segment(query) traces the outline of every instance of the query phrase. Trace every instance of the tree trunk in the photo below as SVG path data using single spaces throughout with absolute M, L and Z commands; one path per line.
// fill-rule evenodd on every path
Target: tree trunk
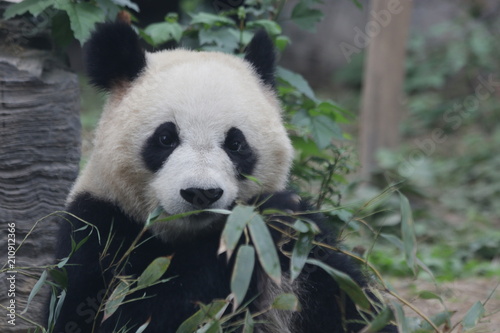
M 47 302 L 48 288 L 34 298 L 25 314 L 20 314 L 25 308 L 28 296 L 42 271 L 41 266 L 55 263 L 53 256 L 58 227 L 53 218 L 48 218 L 39 222 L 31 233 L 30 229 L 42 218 L 64 208 L 65 198 L 78 172 L 80 152 L 79 90 L 77 76 L 59 67 L 49 52 L 30 50 L 14 45 L 5 46 L 0 37 L 0 240 L 0 272 L 0 304 L 11 309 L 1 309 L 0 332 L 27 332 L 28 327 L 35 327 L 19 318 L 23 316 L 46 327 L 43 311 Z M 14 255 L 8 248 L 15 236 L 15 248 L 24 243 Z M 0 21 L 3 29 L 7 22 Z M 24 273 L 32 274 L 31 278 Z
M 361 172 L 362 179 L 368 180 L 377 167 L 375 155 L 379 148 L 394 148 L 400 143 L 400 123 L 404 115 L 403 101 L 404 68 L 407 38 L 411 16 L 412 0 L 372 0 L 372 5 L 365 31 L 369 39 L 369 43 L 364 72 L 361 114 L 360 146 Z

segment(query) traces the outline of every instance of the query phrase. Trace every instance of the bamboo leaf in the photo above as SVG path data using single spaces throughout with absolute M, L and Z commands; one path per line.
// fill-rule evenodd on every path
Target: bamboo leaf
M 258 255 L 259 260 L 264 270 L 272 280 L 279 284 L 281 283 L 281 270 L 280 263 L 275 244 L 271 236 L 270 231 L 260 215 L 255 214 L 248 224 L 249 229 L 252 240 Z
M 293 248 L 292 255 L 290 263 L 291 276 L 291 280 L 294 281 L 298 277 L 302 270 L 305 264 L 313 245 L 314 234 L 310 232 L 305 233 L 300 233 L 298 236 Z
M 462 321 L 462 325 L 465 330 L 468 330 L 474 328 L 478 323 L 480 319 L 484 316 L 485 312 L 484 306 L 481 302 L 477 301 L 468 311 L 464 317 Z
M 355 303 L 362 308 L 366 309 L 370 309 L 371 305 L 367 297 L 361 288 L 350 276 L 345 273 L 338 270 L 322 262 L 315 259 L 308 259 L 306 262 L 310 264 L 316 265 L 324 270 L 336 281 L 339 286 L 353 301 Z
M 210 304 L 206 306 L 202 305 L 200 310 L 199 310 L 194 314 L 182 323 L 177 330 L 176 333 L 192 333 L 197 331 L 197 328 L 207 321 L 214 318 L 222 311 L 228 306 L 228 302 L 224 300 L 215 300 Z
M 213 321 L 208 323 L 198 330 L 197 329 L 196 333 L 222 333 L 222 330 L 221 323 L 219 320 L 215 320 Z
M 404 313 L 402 306 L 398 303 L 394 301 L 390 301 L 393 309 L 394 316 L 396 320 L 398 328 L 398 332 L 410 332 L 410 326 L 408 322 L 407 318 Z
M 151 317 L 149 317 L 147 321 L 138 328 L 135 333 L 143 333 L 148 326 L 151 321 Z
M 408 200 L 405 196 L 400 193 L 400 201 L 402 218 L 401 221 L 401 229 L 405 255 L 406 261 L 408 266 L 413 272 L 415 275 L 417 272 L 416 255 L 417 249 L 416 238 L 413 219 L 411 208 Z
M 391 320 L 394 319 L 394 315 L 392 309 L 388 307 L 385 307 L 370 323 L 366 328 L 364 328 L 363 332 L 378 332 L 390 323 Z
M 161 278 L 168 268 L 171 262 L 171 257 L 158 257 L 152 261 L 139 277 L 137 281 L 137 289 L 145 288 L 157 282 Z
M 125 298 L 129 291 L 129 284 L 124 281 L 120 281 L 119 283 L 112 293 L 109 298 L 106 302 L 104 311 L 104 315 L 102 320 L 103 322 L 113 315 L 119 307 L 123 302 Z
M 450 323 L 451 317 L 455 312 L 456 311 L 444 311 L 435 315 L 430 318 L 433 323 L 438 327 L 446 323 L 448 323 L 448 327 L 452 326 L 451 325 Z M 424 330 L 433 331 L 433 327 L 426 321 L 425 320 L 422 324 L 422 329 Z
M 375 208 L 377 205 L 384 201 L 388 198 L 396 191 L 400 188 L 403 182 L 399 182 L 385 188 L 381 193 L 372 198 L 361 207 L 361 211 L 364 211 Z
M 37 295 L 41 288 L 44 284 L 47 278 L 48 274 L 47 270 L 44 270 L 40 277 L 33 287 L 29 295 L 25 308 L 20 314 L 22 315 L 26 313 L 33 298 Z
M 242 303 L 247 292 L 253 272 L 255 259 L 255 252 L 253 247 L 249 245 L 244 245 L 239 248 L 237 253 L 234 267 L 231 279 L 231 291 L 234 295 L 235 301 L 235 310 Z
M 254 211 L 254 207 L 250 206 L 246 206 L 238 205 L 233 210 L 229 216 L 227 220 L 221 237 L 221 241 L 224 245 L 228 253 L 228 259 L 230 258 L 237 244 L 240 239 L 244 229 L 246 225 L 252 218 L 256 214 Z
M 254 331 L 255 322 L 254 322 L 251 314 L 249 310 L 247 308 L 245 315 L 244 324 L 243 328 L 242 333 L 253 333 Z

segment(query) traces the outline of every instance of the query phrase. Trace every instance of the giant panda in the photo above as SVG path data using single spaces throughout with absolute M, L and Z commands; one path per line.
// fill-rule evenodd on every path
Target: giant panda
M 105 23 L 94 32 L 86 48 L 88 73 L 93 84 L 109 94 L 96 130 L 93 153 L 68 195 L 66 219 L 62 225 L 57 256 L 68 260 L 64 267 L 67 274 L 63 303 L 54 328 L 55 333 L 136 332 L 147 322 L 145 333 L 172 333 L 203 304 L 208 304 L 214 299 L 225 299 L 230 293 L 230 282 L 233 262 L 220 250 L 220 238 L 227 216 L 213 212 L 203 212 L 166 222 L 155 223 L 144 235 L 121 269 L 115 264 L 140 233 L 151 213 L 161 206 L 164 217 L 202 209 L 231 209 L 236 203 L 254 205 L 260 210 L 272 208 L 277 212 L 306 212 L 309 208 L 307 202 L 286 188 L 293 157 L 293 149 L 284 126 L 280 104 L 276 96 L 274 77 L 275 62 L 272 42 L 265 32 L 258 32 L 248 46 L 244 58 L 215 52 L 199 52 L 180 49 L 149 53 L 142 50 L 135 30 L 123 23 Z M 280 252 L 283 276 L 281 285 L 271 281 L 258 265 L 254 271 L 246 299 L 253 314 L 266 309 L 275 296 L 283 292 L 295 292 L 301 304 L 301 311 L 268 311 L 256 318 L 255 332 L 311 333 L 320 332 L 357 332 L 364 326 L 355 304 L 346 296 L 332 278 L 322 270 L 306 266 L 300 277 L 290 284 L 288 276 L 289 258 Z M 115 273 L 137 278 L 152 261 L 159 257 L 171 257 L 171 263 L 164 277 L 171 280 L 151 286 L 138 294 L 128 296 L 114 313 L 103 321 L 102 304 L 108 295 Z M 362 272 L 346 255 L 333 251 L 322 250 L 314 254 L 331 266 L 346 273 L 363 288 L 368 284 Z M 311 212 L 308 216 L 325 232 L 323 217 Z M 276 244 L 282 235 L 271 229 Z

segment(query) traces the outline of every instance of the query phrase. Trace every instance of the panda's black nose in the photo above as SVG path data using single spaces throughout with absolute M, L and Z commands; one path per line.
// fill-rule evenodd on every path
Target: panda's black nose
M 189 188 L 185 189 L 181 189 L 180 194 L 182 198 L 193 205 L 198 208 L 203 208 L 201 209 L 207 208 L 213 203 L 220 199 L 223 194 L 223 190 L 219 188 L 208 189 L 194 188 Z

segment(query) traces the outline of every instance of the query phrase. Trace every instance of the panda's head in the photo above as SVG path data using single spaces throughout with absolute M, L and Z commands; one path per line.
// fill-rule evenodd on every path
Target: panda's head
M 105 24 L 94 33 L 87 47 L 87 59 L 89 75 L 94 84 L 109 93 L 108 99 L 95 134 L 93 154 L 74 187 L 70 199 L 83 192 L 88 192 L 97 197 L 117 204 L 124 213 L 140 221 L 145 221 L 149 213 L 159 206 L 169 215 L 207 208 L 230 208 L 236 201 L 245 201 L 262 193 L 283 190 L 286 184 L 292 159 L 292 148 L 282 121 L 281 109 L 274 91 L 274 53 L 272 43 L 265 33 L 257 33 L 247 49 L 245 59 L 221 53 L 188 51 L 180 49 L 150 53 L 142 51 L 136 33 L 127 24 Z M 154 230 L 167 240 L 209 227 L 219 218 L 215 215 L 201 214 L 159 224 Z

